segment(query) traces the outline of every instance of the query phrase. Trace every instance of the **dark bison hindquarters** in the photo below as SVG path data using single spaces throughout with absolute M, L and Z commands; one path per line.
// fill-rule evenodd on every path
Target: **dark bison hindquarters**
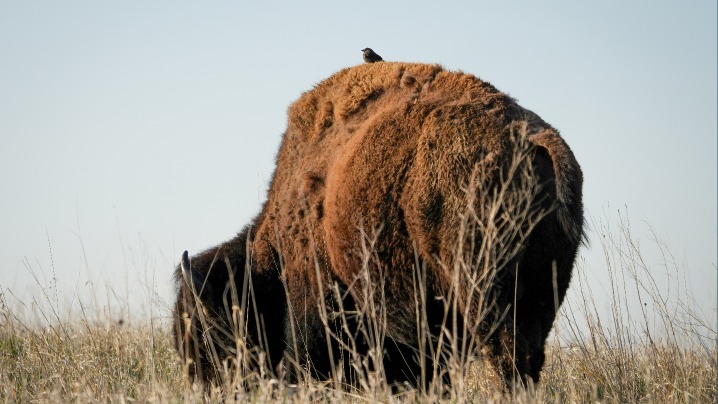
M 385 338 L 383 360 L 369 367 L 383 365 L 388 382 L 420 383 L 423 362 L 425 382 L 431 377 L 433 359 L 441 367 L 451 363 L 450 340 L 467 343 L 475 351 L 485 345 L 489 358 L 509 385 L 515 376 L 537 380 L 544 360 L 544 344 L 570 280 L 572 267 L 582 236 L 581 170 L 568 146 L 551 126 L 487 83 L 467 74 L 444 71 L 439 66 L 384 62 L 345 69 L 328 78 L 292 104 L 267 199 L 258 217 L 234 239 L 192 258 L 190 268 L 179 266 L 176 273 L 179 290 L 175 313 L 178 349 L 192 374 L 203 380 L 217 382 L 224 358 L 238 358 L 252 370 L 264 363 L 269 372 L 293 368 L 290 364 L 311 368 L 315 376 L 326 377 L 338 366 L 348 369 L 358 366 L 338 349 L 347 337 L 358 339 L 357 354 L 366 355 L 378 342 L 363 336 L 368 320 L 357 320 L 370 309 Z M 247 302 L 233 305 L 231 297 L 245 294 Z

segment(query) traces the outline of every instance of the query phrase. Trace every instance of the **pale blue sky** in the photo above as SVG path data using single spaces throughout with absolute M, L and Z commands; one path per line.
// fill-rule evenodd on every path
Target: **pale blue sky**
M 387 60 L 440 63 L 447 68 L 473 73 L 511 95 L 560 130 L 583 166 L 586 214 L 599 220 L 616 221 L 618 209 L 627 213 L 636 236 L 649 246 L 654 233 L 666 242 L 684 272 L 696 301 L 710 312 L 716 308 L 716 1 L 489 2 L 364 2 L 347 5 L 330 2 L 267 2 L 252 6 L 230 1 L 184 2 L 0 1 L 0 260 L 0 289 L 28 301 L 38 293 L 29 266 L 40 278 L 58 276 L 59 301 L 69 301 L 75 291 L 82 296 L 110 292 L 110 301 L 144 301 L 149 287 L 169 301 L 171 272 L 184 248 L 196 253 L 229 238 L 258 212 L 285 124 L 287 106 L 303 92 L 341 68 L 361 63 L 360 49 L 371 46 Z M 605 266 L 596 233 L 589 232 L 593 244 L 581 252 L 593 277 L 605 281 Z M 659 282 L 672 282 L 663 270 L 656 273 Z M 649 265 L 661 263 L 646 247 Z M 139 277 L 146 285 L 125 287 Z

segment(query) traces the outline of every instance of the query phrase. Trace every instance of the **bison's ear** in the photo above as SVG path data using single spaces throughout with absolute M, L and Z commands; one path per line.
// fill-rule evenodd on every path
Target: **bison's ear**
M 199 295 L 202 291 L 205 282 L 203 277 L 197 271 L 192 269 L 191 264 L 187 250 L 182 254 L 181 263 L 182 275 L 185 282 L 190 289 L 194 292 Z

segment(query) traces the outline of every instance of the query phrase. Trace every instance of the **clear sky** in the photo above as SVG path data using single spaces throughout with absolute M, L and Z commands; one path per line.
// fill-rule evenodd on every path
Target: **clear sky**
M 647 263 L 656 266 L 657 282 L 673 282 L 650 247 L 654 236 L 663 240 L 673 254 L 695 300 L 710 313 L 716 308 L 716 74 L 716 1 L 573 1 L 359 2 L 259 2 L 253 6 L 234 1 L 195 2 L 23 1 L 0 0 L 0 260 L 0 290 L 29 304 L 33 298 L 40 300 L 35 275 L 60 303 L 73 301 L 73 296 L 98 296 L 101 304 L 145 302 L 150 292 L 157 292 L 166 305 L 172 290 L 170 275 L 184 249 L 195 253 L 228 239 L 259 211 L 285 124 L 287 106 L 303 92 L 341 68 L 361 63 L 361 49 L 370 46 L 387 60 L 439 63 L 447 68 L 472 73 L 496 86 L 560 130 L 585 171 L 584 199 L 588 220 L 615 224 L 620 213 L 629 219 L 635 236 L 646 245 Z M 588 234 L 593 242 L 580 253 L 599 290 L 608 279 L 595 224 Z

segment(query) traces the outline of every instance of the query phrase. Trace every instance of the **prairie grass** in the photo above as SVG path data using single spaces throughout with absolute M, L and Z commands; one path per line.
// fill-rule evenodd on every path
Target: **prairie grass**
M 581 259 L 575 270 L 571 293 L 563 306 L 547 348 L 547 357 L 540 384 L 508 393 L 502 392 L 500 380 L 489 364 L 479 361 L 474 362 L 464 381 L 443 394 L 407 389 L 395 392 L 380 383 L 362 383 L 362 389 L 339 389 L 334 382 L 318 382 L 308 378 L 298 385 L 289 385 L 262 375 L 251 375 L 256 385 L 251 391 L 235 390 L 228 397 L 226 389 L 215 388 L 206 393 L 200 386 L 189 383 L 172 343 L 171 328 L 167 322 L 145 321 L 126 323 L 108 319 L 87 320 L 82 313 L 71 313 L 65 321 L 49 313 L 34 314 L 31 318 L 5 294 L 0 295 L 0 402 L 124 402 L 226 401 L 261 402 L 280 400 L 286 402 L 327 401 L 365 402 L 449 401 L 536 402 L 716 402 L 716 353 L 715 306 L 709 310 L 708 318 L 682 285 L 670 284 L 667 291 L 662 289 L 656 279 L 657 273 L 669 271 L 673 280 L 683 278 L 668 249 L 659 241 L 654 241 L 665 255 L 660 271 L 646 264 L 638 242 L 631 233 L 630 224 L 622 217 L 616 230 L 603 223 L 592 223 L 597 245 L 604 252 L 605 266 L 591 271 L 607 271 L 610 282 L 608 314 L 598 307 L 588 280 L 589 269 Z
M 537 208 L 542 202 L 524 126 L 517 128 L 516 156 L 496 188 L 483 181 L 487 173 L 475 172 L 466 188 L 466 212 L 462 212 L 453 261 L 441 263 L 452 284 L 436 300 L 442 300 L 444 323 L 435 328 L 427 319 L 428 298 L 425 267 L 417 257 L 406 306 L 416 313 L 416 323 L 402 326 L 416 328 L 421 376 L 415 385 L 388 386 L 383 360 L 387 351 L 389 325 L 383 283 L 382 262 L 375 247 L 378 230 L 363 232 L 360 243 L 362 266 L 349 307 L 341 306 L 348 294 L 335 285 L 319 285 L 319 292 L 333 294 L 317 300 L 333 304 L 319 309 L 327 340 L 340 345 L 327 381 L 313 379 L 311 366 L 299 364 L 298 356 L 284 355 L 282 367 L 297 375 L 291 379 L 267 370 L 261 352 L 245 343 L 252 314 L 254 323 L 283 320 L 257 314 L 257 292 L 251 288 L 251 271 L 245 269 L 243 285 L 227 282 L 222 303 L 217 301 L 210 312 L 198 296 L 205 280 L 195 281 L 188 257 L 182 259 L 185 293 L 180 331 L 186 362 L 175 352 L 170 306 L 149 295 L 141 305 L 156 314 L 158 306 L 167 308 L 161 315 L 130 316 L 130 308 L 122 308 L 124 320 L 113 319 L 104 309 L 81 302 L 69 309 L 58 304 L 57 288 L 47 287 L 31 302 L 23 302 L 0 288 L 0 401 L 5 402 L 175 402 L 179 401 L 308 402 L 716 402 L 716 306 L 706 307 L 693 300 L 689 283 L 664 242 L 653 236 L 651 262 L 623 213 L 616 222 L 591 220 L 592 250 L 602 252 L 603 259 L 589 267 L 580 256 L 575 266 L 569 294 L 561 306 L 546 348 L 546 359 L 539 384 L 508 388 L 486 359 L 484 338 L 492 333 L 478 327 L 500 325 L 504 316 L 512 316 L 511 307 L 495 309 L 492 295 L 499 268 L 508 268 L 529 234 L 549 211 Z M 204 386 L 193 382 L 191 367 L 192 353 L 203 349 L 213 366 L 215 385 Z M 236 280 L 229 256 L 214 258 L 225 262 L 228 279 Z M 557 291 L 557 270 L 554 262 L 553 287 Z M 603 288 L 596 287 L 596 279 L 604 280 Z M 133 289 L 154 288 L 139 284 Z M 322 279 L 318 263 L 316 278 Z M 515 343 L 511 355 L 518 356 Z M 512 333 L 506 326 L 499 332 Z M 297 352 L 296 333 L 293 352 Z

